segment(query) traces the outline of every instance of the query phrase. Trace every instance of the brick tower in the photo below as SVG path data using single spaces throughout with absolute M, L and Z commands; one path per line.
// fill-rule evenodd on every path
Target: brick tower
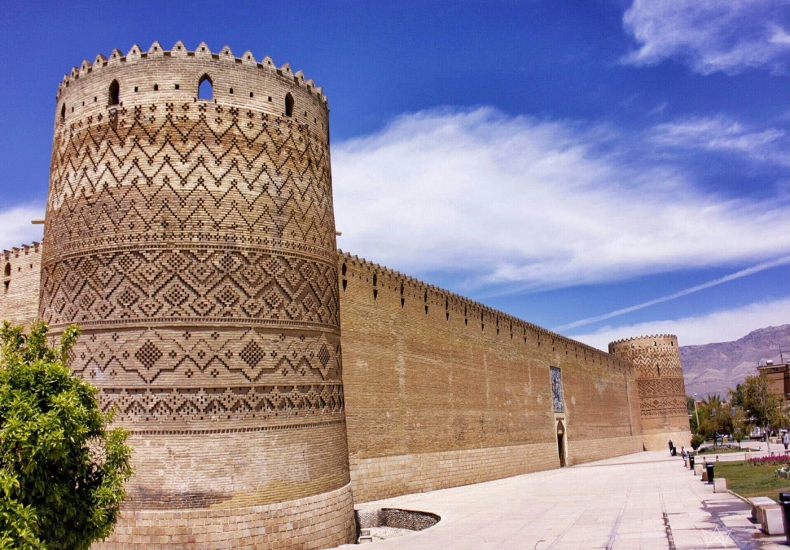
M 672 440 L 676 446 L 689 446 L 691 438 L 682 367 L 677 339 L 676 335 L 656 335 L 620 340 L 609 344 L 609 354 L 631 361 L 635 365 L 644 445 L 647 450 L 668 449 L 668 441 Z
M 331 185 L 327 103 L 321 89 L 285 64 L 278 69 L 268 57 L 258 63 L 249 51 L 237 59 L 227 47 L 213 54 L 204 43 L 189 52 L 180 41 L 168 51 L 155 42 L 146 53 L 135 46 L 124 56 L 117 50 L 71 70 L 58 89 L 42 269 L 40 316 L 49 322 L 55 337 L 69 323 L 78 323 L 84 331 L 73 353 L 72 370 L 98 386 L 103 409 L 117 408 L 116 422 L 130 429 L 135 469 L 121 521 L 106 546 L 128 543 L 166 548 L 209 547 L 324 548 L 353 540 L 353 504 L 350 490 L 339 332 L 337 257 Z

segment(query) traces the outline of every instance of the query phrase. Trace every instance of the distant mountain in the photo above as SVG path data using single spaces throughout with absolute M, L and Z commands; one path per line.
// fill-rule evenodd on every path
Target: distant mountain
M 717 393 L 725 397 L 728 389 L 733 388 L 749 375 L 756 374 L 759 361 L 772 360 L 778 364 L 780 360 L 780 349 L 784 350 L 784 361 L 790 360 L 788 352 L 790 348 L 790 324 L 780 326 L 758 329 L 735 341 L 702 345 L 681 346 L 680 351 L 684 372 L 685 389 L 688 396 L 697 393 L 700 398 Z

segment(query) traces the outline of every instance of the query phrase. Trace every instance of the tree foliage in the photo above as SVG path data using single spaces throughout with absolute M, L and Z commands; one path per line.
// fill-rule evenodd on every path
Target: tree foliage
M 0 479 L 0 548 L 45 549 L 87 549 L 94 541 L 104 539 L 115 525 L 124 494 L 124 485 L 132 473 L 130 462 L 131 448 L 124 443 L 128 433 L 120 429 L 107 430 L 112 415 L 99 411 L 97 399 L 97 388 L 72 375 L 66 364 L 68 355 L 79 334 L 77 326 L 70 326 L 63 333 L 59 347 L 51 348 L 47 343 L 48 330 L 45 323 L 35 324 L 26 336 L 21 327 L 13 327 L 5 322 L 0 330 Z
M 732 435 L 734 431 L 733 417 L 730 405 L 721 400 L 720 395 L 713 395 L 706 398 L 702 403 L 698 405 L 699 419 L 699 425 L 696 432 L 707 439 L 714 438 L 718 435 Z
M 763 373 L 756 375 L 748 376 L 743 383 L 737 385 L 735 391 L 731 390 L 731 400 L 733 404 L 743 409 L 749 424 L 759 427 L 764 430 L 771 428 L 777 428 L 787 425 L 788 419 L 785 398 L 771 391 L 771 380 Z

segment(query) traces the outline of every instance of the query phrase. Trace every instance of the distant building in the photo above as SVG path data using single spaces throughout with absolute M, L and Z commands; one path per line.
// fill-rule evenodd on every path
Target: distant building
M 780 354 L 781 359 L 779 364 L 774 364 L 774 360 L 768 360 L 758 366 L 758 372 L 767 376 L 771 382 L 771 389 L 774 393 L 782 396 L 786 399 L 790 399 L 790 362 L 784 360 L 785 354 Z

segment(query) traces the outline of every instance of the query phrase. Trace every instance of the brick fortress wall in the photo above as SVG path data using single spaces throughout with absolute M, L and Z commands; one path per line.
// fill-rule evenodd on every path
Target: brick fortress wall
M 117 422 L 131 430 L 135 470 L 123 516 L 106 547 L 130 543 L 161 544 L 160 548 L 204 547 L 242 548 L 250 546 L 321 548 L 354 540 L 341 366 L 337 262 L 328 137 L 328 108 L 321 90 L 287 65 L 277 68 L 268 57 L 258 63 L 249 51 L 237 59 L 227 47 L 214 54 L 203 43 L 192 53 L 179 42 L 167 52 L 156 42 L 145 53 L 135 46 L 124 56 L 116 50 L 74 69 L 59 86 L 42 266 L 40 316 L 49 322 L 55 337 L 68 323 L 78 323 L 84 332 L 74 350 L 72 370 L 98 386 L 103 408 L 118 407 Z M 198 99 L 200 82 L 213 84 L 212 99 Z
M 239 548 L 258 546 L 320 548 L 353 539 L 352 494 L 360 501 L 488 480 L 560 466 L 559 442 L 567 465 L 641 450 L 642 444 L 665 449 L 668 434 L 679 446 L 688 435 L 681 367 L 674 336 L 611 345 L 607 354 L 407 276 L 335 251 L 328 145 L 328 110 L 321 90 L 285 65 L 278 69 L 268 57 L 259 64 L 249 52 L 237 59 L 226 47 L 217 55 L 203 45 L 189 53 L 180 42 L 167 52 L 156 42 L 146 53 L 135 47 L 125 56 L 117 51 L 74 69 L 59 88 L 45 247 L 34 244 L 4 252 L 8 293 L 0 297 L 0 318 L 29 323 L 38 307 L 39 257 L 44 256 L 41 314 L 58 333 L 70 321 L 84 327 L 73 369 L 100 387 L 103 408 L 117 407 L 119 423 L 131 429 L 137 470 L 122 517 L 106 547 L 137 546 Z M 212 78 L 213 99 L 197 100 L 200 77 Z M 658 353 L 666 367 L 652 375 L 649 364 Z M 663 384 L 680 375 L 681 388 Z M 343 329 L 341 363 L 339 322 Z
M 40 286 L 41 244 L 35 242 L 30 245 L 22 245 L 9 250 L 2 250 L 2 263 L 0 267 L 2 271 L 2 286 L 0 290 L 0 321 L 5 320 L 17 325 L 29 325 L 37 318 L 38 308 L 38 298 Z
M 566 464 L 574 464 L 642 450 L 638 395 L 634 367 L 628 362 L 412 278 L 343 253 L 339 258 L 344 379 L 352 485 L 357 502 L 490 480 L 560 466 L 556 431 L 560 420 L 565 430 Z M 550 372 L 551 367 L 560 367 L 564 405 L 560 413 L 554 411 Z
M 644 445 L 649 450 L 668 449 L 668 441 L 672 440 L 676 446 L 689 446 L 691 437 L 683 373 L 677 337 L 673 335 L 655 335 L 620 340 L 609 344 L 609 353 L 627 360 L 635 364 L 639 393 L 639 407 L 644 436 Z

